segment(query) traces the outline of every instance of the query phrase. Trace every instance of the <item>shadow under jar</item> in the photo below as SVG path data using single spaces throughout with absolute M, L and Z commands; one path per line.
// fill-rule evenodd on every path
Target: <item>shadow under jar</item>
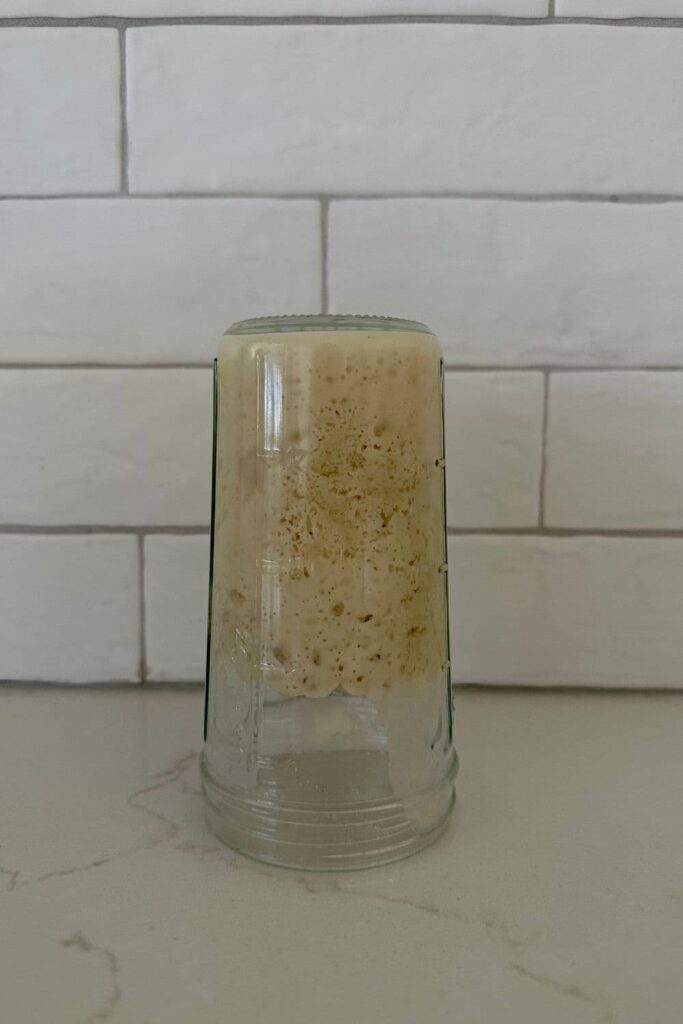
M 238 322 L 224 336 L 215 365 L 212 569 L 202 781 L 210 825 L 224 842 L 260 860 L 298 868 L 338 870 L 367 867 L 402 858 L 429 844 L 444 827 L 453 804 L 457 759 L 453 745 L 448 645 L 442 354 L 438 341 L 425 325 L 404 320 L 361 316 L 289 316 Z

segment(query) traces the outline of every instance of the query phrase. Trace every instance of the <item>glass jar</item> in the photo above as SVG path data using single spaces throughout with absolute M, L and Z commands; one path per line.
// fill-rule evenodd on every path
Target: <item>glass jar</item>
M 399 859 L 427 845 L 444 827 L 453 803 L 457 758 L 453 747 L 448 644 L 443 413 L 443 360 L 438 340 L 425 325 L 404 320 L 364 316 L 289 316 L 242 321 L 232 326 L 223 339 L 215 365 L 212 566 L 202 778 L 210 825 L 226 843 L 258 859 L 293 867 L 335 870 L 369 866 Z

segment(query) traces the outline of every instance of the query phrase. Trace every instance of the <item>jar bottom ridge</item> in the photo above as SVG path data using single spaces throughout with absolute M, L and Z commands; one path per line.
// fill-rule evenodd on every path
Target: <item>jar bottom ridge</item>
M 235 675 L 226 675 L 214 693 L 210 734 L 201 763 L 202 782 L 209 823 L 214 832 L 229 845 L 257 859 L 284 866 L 322 870 L 340 870 L 369 867 L 400 859 L 427 846 L 442 830 L 453 806 L 457 756 L 452 743 L 445 680 L 440 676 L 418 688 L 364 697 L 348 694 L 340 687 L 327 697 L 316 700 L 302 696 L 288 699 L 267 687 L 242 681 Z
M 382 865 L 408 857 L 432 843 L 444 830 L 455 801 L 454 778 L 458 767 L 455 753 L 441 784 L 408 800 L 399 800 L 391 790 L 386 752 L 341 750 L 273 757 L 261 766 L 259 773 L 260 781 L 257 790 L 222 787 L 211 773 L 204 756 L 201 766 L 202 782 L 209 827 L 227 845 L 255 859 L 280 866 L 320 871 L 344 871 Z M 355 801 L 343 798 L 342 787 L 352 792 L 357 778 L 365 799 Z M 314 779 L 311 799 L 301 799 Z

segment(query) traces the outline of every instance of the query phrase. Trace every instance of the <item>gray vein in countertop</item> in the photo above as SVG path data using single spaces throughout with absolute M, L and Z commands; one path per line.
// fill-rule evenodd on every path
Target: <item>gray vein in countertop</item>
M 18 869 L 11 869 L 1 866 L 0 867 L 0 875 L 7 876 L 9 880 L 6 889 L 9 892 L 14 890 L 18 883 L 20 872 Z
M 368 902 L 381 902 L 405 906 L 422 913 L 448 920 L 457 920 L 465 924 L 471 924 L 471 918 L 463 912 L 451 907 L 439 906 L 430 902 L 424 902 L 401 895 L 391 895 L 376 891 L 364 891 L 345 886 L 341 879 L 332 874 L 321 874 L 294 872 L 260 863 L 237 854 L 216 839 L 205 843 L 194 843 L 186 840 L 174 845 L 177 850 L 198 856 L 218 857 L 232 870 L 248 870 L 261 876 L 293 885 L 312 895 L 319 895 L 327 893 L 336 893 Z M 342 878 L 349 877 L 345 873 Z
M 197 753 L 193 751 L 178 758 L 170 768 L 154 776 L 159 781 L 141 788 L 128 796 L 126 801 L 130 806 L 163 823 L 165 827 L 165 835 L 159 840 L 148 840 L 116 855 L 100 857 L 86 863 L 53 870 L 32 879 L 22 879 L 20 870 L 0 866 L 0 875 L 8 878 L 6 892 L 39 884 L 51 879 L 65 877 L 74 874 L 89 871 L 129 856 L 142 850 L 151 848 L 174 837 L 179 831 L 179 825 L 164 815 L 139 802 L 140 798 L 146 794 L 160 790 L 176 782 L 180 782 L 183 792 L 194 792 L 183 777 L 184 770 L 197 758 Z
M 460 921 L 465 924 L 471 924 L 471 919 L 465 913 L 450 907 L 442 907 L 432 903 L 423 902 L 403 896 L 386 894 L 376 891 L 363 891 L 345 887 L 339 879 L 330 876 L 298 875 L 291 879 L 307 892 L 314 894 L 326 892 L 334 892 L 368 901 L 376 901 L 406 906 L 423 913 L 444 919 Z
M 67 948 L 75 948 L 85 953 L 97 952 L 105 958 L 109 972 L 111 990 L 102 1009 L 92 1011 L 88 1018 L 88 1024 L 94 1024 L 98 1021 L 105 1021 L 109 1019 L 121 999 L 120 972 L 120 965 L 119 960 L 115 953 L 106 947 L 94 944 L 80 931 L 75 931 L 71 936 L 61 941 L 61 945 Z
M 450 907 L 414 900 L 402 895 L 391 895 L 375 891 L 362 891 L 345 887 L 338 878 L 332 876 L 298 875 L 292 879 L 299 887 L 312 894 L 332 892 L 355 897 L 368 901 L 382 901 L 387 903 L 406 906 L 423 913 L 447 920 L 456 920 L 467 926 L 473 923 L 472 917 L 463 911 Z M 602 997 L 593 995 L 578 985 L 565 983 L 542 972 L 532 970 L 515 960 L 510 960 L 509 967 L 518 974 L 551 989 L 557 993 L 593 1005 L 601 1013 L 600 1024 L 617 1024 L 614 1012 Z M 478 920 L 492 942 L 503 946 L 511 953 L 519 956 L 543 936 L 543 930 L 537 929 L 524 936 L 515 937 L 504 921 L 495 915 L 490 914 Z
M 525 948 L 533 943 L 541 937 L 543 933 L 540 929 L 535 930 L 528 935 L 523 937 L 514 937 L 505 923 L 497 915 L 489 914 L 481 919 L 481 921 L 490 939 L 501 942 L 516 952 Z
M 190 791 L 183 777 L 183 772 L 198 756 L 196 751 L 192 751 L 176 760 L 170 768 L 156 775 L 158 781 L 150 785 L 140 788 L 127 797 L 128 805 L 139 810 L 163 823 L 167 829 L 167 838 L 171 838 L 179 832 L 179 826 L 168 817 L 140 802 L 140 798 L 150 793 L 156 792 L 176 782 L 180 782 L 184 792 Z
M 533 970 L 525 966 L 517 958 L 509 961 L 510 968 L 519 975 L 551 989 L 558 993 L 593 1005 L 601 1011 L 600 1024 L 615 1024 L 614 1012 L 602 997 L 593 995 L 577 984 L 571 984 L 558 980 L 539 970 Z M 515 937 L 503 920 L 494 914 L 489 914 L 481 919 L 487 934 L 491 940 L 500 942 L 519 958 L 529 947 L 543 937 L 543 930 L 537 929 L 525 936 Z
M 104 865 L 136 851 L 142 847 L 136 847 L 117 856 L 97 858 L 85 864 L 73 866 L 61 869 L 56 869 L 32 879 L 21 879 L 21 873 L 19 869 L 11 870 L 0 866 L 0 875 L 9 875 L 10 879 L 6 891 L 10 892 L 19 889 L 33 886 L 54 878 L 64 877 L 81 872 L 85 872 Z
M 519 963 L 514 962 L 509 965 L 515 972 L 522 976 L 544 985 L 551 987 L 554 991 L 580 1000 L 589 1003 L 594 1001 L 592 996 L 587 993 L 577 985 L 570 985 L 553 978 L 545 974 L 529 970 Z
M 362 893 L 340 887 L 340 891 L 352 895 L 362 896 L 373 900 L 406 906 L 423 913 L 447 920 L 457 920 L 465 924 L 471 924 L 471 918 L 465 913 L 450 907 L 440 907 L 432 903 L 427 903 L 401 896 L 391 896 L 384 893 L 374 892 Z
M 46 873 L 34 879 L 19 882 L 19 886 L 23 887 L 40 883 L 49 879 L 57 877 L 64 877 L 76 873 L 90 870 L 94 868 L 102 866 L 110 862 L 114 858 L 108 857 L 101 857 L 83 865 L 78 865 L 67 868 L 54 870 Z
M 592 995 L 576 984 L 568 984 L 539 971 L 532 971 L 517 962 L 511 962 L 509 967 L 519 975 L 551 989 L 555 992 L 581 1001 L 585 1003 L 594 1005 L 603 1011 L 600 1018 L 601 1024 L 615 1024 L 614 1011 L 599 998 Z

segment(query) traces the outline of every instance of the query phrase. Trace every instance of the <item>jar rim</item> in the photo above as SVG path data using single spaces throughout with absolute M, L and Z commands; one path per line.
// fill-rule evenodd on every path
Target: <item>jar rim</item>
M 237 335 L 283 333 L 295 333 L 319 331 L 399 331 L 435 334 L 430 328 L 422 322 L 390 316 L 355 314 L 290 314 L 249 318 L 235 322 L 226 330 L 225 335 Z

